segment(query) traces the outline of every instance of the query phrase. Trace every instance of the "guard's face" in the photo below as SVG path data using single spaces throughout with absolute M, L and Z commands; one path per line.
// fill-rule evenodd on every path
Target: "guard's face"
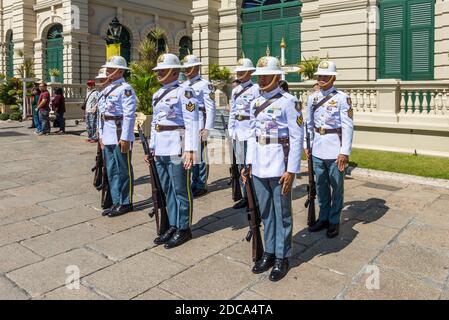
M 172 70 L 168 69 L 163 69 L 161 70 L 157 70 L 157 75 L 158 81 L 160 81 L 165 78 L 166 78 L 166 77 L 169 73 Z
M 121 69 L 107 68 L 106 71 L 107 76 L 112 80 L 116 80 L 121 78 L 123 76 L 124 72 L 125 71 Z
M 199 74 L 199 66 L 192 66 L 194 67 L 185 68 L 184 74 L 188 77 L 194 77 Z
M 262 75 L 258 76 L 258 83 L 260 87 L 264 88 L 271 84 L 273 82 L 273 78 L 277 76 L 275 75 Z
M 251 77 L 251 73 L 247 71 L 240 71 L 236 73 L 237 77 L 240 81 L 244 82 L 248 81 Z
M 331 81 L 333 77 L 333 76 L 318 75 L 317 80 L 321 88 L 322 87 L 329 85 L 331 83 L 333 83 L 333 81 Z

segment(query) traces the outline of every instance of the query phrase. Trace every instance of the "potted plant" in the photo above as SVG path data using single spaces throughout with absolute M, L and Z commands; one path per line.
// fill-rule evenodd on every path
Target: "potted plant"
M 212 83 L 217 89 L 216 96 L 217 105 L 219 106 L 228 105 L 228 98 L 231 90 L 228 85 L 231 81 L 231 71 L 225 67 L 221 68 L 216 64 L 210 64 L 209 67 L 209 79 Z
M 61 76 L 60 75 L 60 70 L 55 68 L 51 69 L 49 71 L 50 78 L 52 83 L 58 82 L 57 81 L 57 77 Z
M 303 59 L 304 60 L 300 61 L 299 68 L 299 72 L 305 80 L 314 80 L 315 76 L 316 75 L 314 75 L 317 70 L 319 64 L 320 64 L 321 60 L 320 58 L 316 56 L 312 56 L 308 59 L 306 59 L 303 55 Z

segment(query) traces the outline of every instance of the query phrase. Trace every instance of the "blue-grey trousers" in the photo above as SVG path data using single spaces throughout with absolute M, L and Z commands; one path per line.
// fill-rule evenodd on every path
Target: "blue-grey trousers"
M 319 220 L 322 221 L 328 221 L 329 223 L 336 224 L 340 223 L 341 210 L 343 209 L 344 197 L 344 171 L 340 173 L 335 159 L 324 160 L 313 156 L 313 163 L 316 180 L 317 197 L 320 209 Z
M 131 158 L 132 152 L 122 153 L 119 145 L 105 145 L 104 152 L 109 183 L 113 205 L 125 205 L 132 204 L 133 184 L 134 179 Z
M 207 144 L 204 140 L 201 143 L 201 156 L 200 163 L 193 165 L 192 170 L 192 191 L 198 190 L 207 189 L 207 183 L 209 172 L 209 167 L 207 155 Z
M 190 228 L 192 220 L 192 212 L 193 208 L 192 193 L 190 181 L 190 170 L 185 170 L 180 157 L 174 156 L 156 156 L 156 166 L 161 185 L 166 197 L 167 206 L 167 210 L 170 226 L 174 226 L 182 230 Z
M 291 192 L 285 195 L 281 195 L 282 187 L 279 183 L 280 177 L 272 178 L 260 178 L 253 175 L 253 182 L 259 208 L 264 226 L 265 252 L 275 254 L 276 258 L 287 258 L 292 256 L 292 228 L 293 224 L 292 213 L 292 205 Z
M 247 141 L 245 141 L 233 140 L 233 150 L 235 154 L 237 163 L 238 164 L 239 172 L 244 168 L 246 164 L 247 146 Z M 242 189 L 242 193 L 243 199 L 247 199 L 247 195 L 245 186 L 240 176 L 240 185 Z

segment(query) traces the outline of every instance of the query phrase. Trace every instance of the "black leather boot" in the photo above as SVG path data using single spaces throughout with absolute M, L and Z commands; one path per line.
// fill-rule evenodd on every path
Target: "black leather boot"
M 169 249 L 176 247 L 192 239 L 192 234 L 190 228 L 189 229 L 181 230 L 178 229 L 167 243 L 165 243 L 164 248 Z
M 260 260 L 256 262 L 251 271 L 255 274 L 259 274 L 264 272 L 268 270 L 274 265 L 275 259 L 275 254 L 265 252 Z
M 167 243 L 171 238 L 176 231 L 178 229 L 174 226 L 170 226 L 170 227 L 166 232 L 154 239 L 154 244 L 159 245 Z
M 328 228 L 329 224 L 328 221 L 324 221 L 318 220 L 316 223 L 309 227 L 308 226 L 308 231 L 311 232 L 317 232 L 322 230 Z
M 235 204 L 233 206 L 234 209 L 239 209 L 246 208 L 248 205 L 248 200 L 245 198 L 244 198 Z
M 115 205 L 111 206 L 111 207 L 104 210 L 103 209 L 102 216 L 106 216 L 109 215 L 110 212 L 115 209 L 116 205 Z
M 329 226 L 326 234 L 328 238 L 335 238 L 339 233 L 339 224 L 329 224 Z
M 125 205 L 119 205 L 109 212 L 108 216 L 111 217 L 119 216 L 132 211 L 133 209 L 133 208 L 132 204 L 129 204 Z
M 273 269 L 272 270 L 268 279 L 274 282 L 281 280 L 287 274 L 289 269 L 289 265 L 288 258 L 284 258 L 282 259 L 276 258 Z

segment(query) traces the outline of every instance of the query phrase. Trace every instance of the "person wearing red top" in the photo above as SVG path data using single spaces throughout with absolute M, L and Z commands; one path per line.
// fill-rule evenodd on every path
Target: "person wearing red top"
M 64 113 L 66 112 L 65 105 L 65 99 L 63 95 L 63 89 L 58 87 L 55 91 L 55 95 L 52 100 L 52 108 L 55 113 L 57 122 L 58 122 L 60 130 L 54 133 L 61 134 L 65 133 L 65 124 Z
M 42 134 L 49 135 L 50 133 L 50 124 L 49 117 L 50 109 L 49 105 L 50 101 L 50 95 L 47 89 L 47 83 L 43 82 L 39 84 L 39 88 L 41 92 L 37 106 L 37 108 L 39 115 L 39 119 L 41 123 L 42 127 L 42 131 L 37 134 L 39 135 L 44 135 Z

